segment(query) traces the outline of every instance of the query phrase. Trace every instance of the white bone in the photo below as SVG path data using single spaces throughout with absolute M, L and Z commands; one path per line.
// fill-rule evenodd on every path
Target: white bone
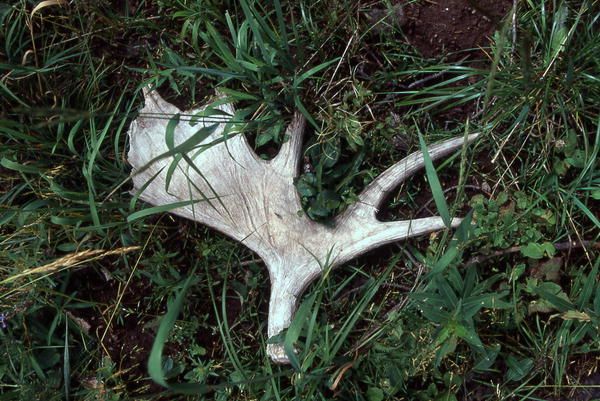
M 177 202 L 195 201 L 170 212 L 213 228 L 240 242 L 258 254 L 264 261 L 270 274 L 271 288 L 268 322 L 268 337 L 275 336 L 290 325 L 298 300 L 307 286 L 320 275 L 327 262 L 329 269 L 338 266 L 361 254 L 385 244 L 446 228 L 440 216 L 407 221 L 381 222 L 376 219 L 376 213 L 387 194 L 399 184 L 425 165 L 421 151 L 411 154 L 388 169 L 373 181 L 361 194 L 358 201 L 327 225 L 312 221 L 303 211 L 300 199 L 293 182 L 298 173 L 302 150 L 302 138 L 306 123 L 301 113 L 296 113 L 286 132 L 288 138 L 275 158 L 269 161 L 262 160 L 252 151 L 243 134 L 231 136 L 225 141 L 221 141 L 226 125 L 231 124 L 232 106 L 227 103 L 216 107 L 227 115 L 189 119 L 206 108 L 182 112 L 162 99 L 157 92 L 145 90 L 145 106 L 129 128 L 130 149 L 127 158 L 133 168 L 132 175 L 135 193 L 139 193 L 140 199 L 153 205 L 165 205 Z M 169 151 L 165 138 L 168 121 L 178 113 L 183 116 L 174 131 L 174 146 L 178 145 L 189 139 L 202 128 L 217 124 L 216 129 L 199 145 L 205 145 L 218 141 L 210 146 L 200 146 L 187 153 L 195 168 L 182 158 L 179 162 L 166 188 L 167 172 L 174 161 L 174 156 L 160 158 Z M 464 138 L 455 138 L 429 147 L 429 153 L 432 159 L 442 158 L 463 145 Z M 267 352 L 275 363 L 290 363 L 281 344 L 268 344 Z M 461 222 L 455 217 L 451 223 L 454 228 Z M 470 135 L 466 141 L 473 141 L 478 135 Z

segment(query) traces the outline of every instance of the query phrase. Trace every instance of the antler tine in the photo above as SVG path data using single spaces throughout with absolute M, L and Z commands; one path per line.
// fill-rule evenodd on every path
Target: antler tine
M 364 253 L 390 243 L 418 236 L 446 228 L 446 226 L 442 218 L 438 216 L 429 217 L 410 220 L 399 221 L 362 223 L 360 221 L 351 223 L 361 225 L 362 231 L 360 237 L 352 238 L 351 232 L 357 232 L 357 227 L 350 225 L 351 229 L 342 230 L 338 233 L 340 240 L 343 244 L 341 253 L 337 262 L 344 263 Z M 452 227 L 456 227 L 461 223 L 462 219 L 458 218 L 452 218 L 450 223 Z
M 291 122 L 287 128 L 285 133 L 288 138 L 286 142 L 284 142 L 278 154 L 272 161 L 274 168 L 293 177 L 297 176 L 302 153 L 302 146 L 306 121 L 305 117 L 298 111 L 296 111 Z
M 389 193 L 391 191 L 401 183 L 414 174 L 425 165 L 423 154 L 421 151 L 417 151 L 404 158 L 386 170 L 367 186 L 359 196 L 358 208 L 368 208 L 376 212 Z M 465 141 L 464 137 L 455 138 L 430 146 L 428 152 L 431 159 L 434 160 L 441 158 L 451 153 L 462 146 Z M 474 141 L 480 134 L 470 134 L 466 139 L 467 144 Z

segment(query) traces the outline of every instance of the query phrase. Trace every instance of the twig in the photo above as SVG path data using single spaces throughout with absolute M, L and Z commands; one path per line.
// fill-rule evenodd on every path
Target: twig
M 441 71 L 439 72 L 434 74 L 413 82 L 407 85 L 407 89 L 412 89 L 425 83 L 443 76 L 447 71 Z
M 326 97 L 325 96 L 328 92 L 341 64 L 343 61 L 351 44 L 353 41 L 355 34 L 353 34 L 350 38 L 347 44 L 339 61 L 336 66 L 325 91 L 322 95 L 322 97 Z
M 351 296 L 353 294 L 359 292 L 365 288 L 366 283 L 353 288 L 348 290 L 342 294 L 338 296 L 335 300 L 337 302 L 344 300 Z M 382 283 L 380 286 L 384 288 L 392 288 L 399 289 L 407 293 L 411 292 L 411 287 L 400 284 L 388 283 Z
M 470 259 L 466 262 L 464 266 L 467 267 L 481 263 L 490 259 L 513 253 L 518 253 L 522 247 L 516 246 L 505 249 L 496 251 L 489 255 L 482 255 L 474 257 Z M 600 242 L 590 241 L 583 241 L 579 242 L 575 241 L 569 241 L 565 242 L 553 244 L 554 248 L 558 251 L 562 251 L 577 248 L 587 248 L 600 249 Z
M 254 264 L 264 264 L 264 262 L 262 259 L 258 258 L 256 259 L 252 259 L 245 261 L 241 261 L 239 264 L 239 266 L 248 266 Z
M 329 388 L 331 391 L 335 391 L 346 371 L 352 367 L 354 363 L 354 361 L 350 361 L 352 362 L 348 362 L 344 365 L 342 367 L 336 377 L 336 378 L 333 383 Z

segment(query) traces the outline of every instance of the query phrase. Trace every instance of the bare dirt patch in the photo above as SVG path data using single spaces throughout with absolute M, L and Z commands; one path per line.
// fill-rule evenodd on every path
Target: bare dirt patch
M 458 0 L 447 0 L 443 1 L 423 1 L 404 5 L 405 22 L 403 31 L 410 42 L 424 57 L 438 58 L 449 53 L 458 53 L 451 57 L 455 59 L 466 56 L 460 52 L 488 46 L 490 37 L 504 17 L 509 11 L 512 5 L 511 0 L 484 0 L 480 1 Z

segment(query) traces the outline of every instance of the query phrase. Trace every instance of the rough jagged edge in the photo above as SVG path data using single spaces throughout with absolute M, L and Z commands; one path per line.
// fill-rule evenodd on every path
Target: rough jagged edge
M 171 103 L 168 102 L 161 97 L 157 90 L 150 85 L 146 85 L 141 89 L 143 96 L 144 104 L 138 111 L 138 115 L 130 124 L 127 132 L 129 143 L 129 148 L 127 154 L 127 161 L 132 167 L 130 177 L 140 173 L 140 171 L 148 167 L 148 163 L 144 164 L 131 162 L 136 158 L 137 152 L 132 145 L 139 134 L 145 127 L 139 127 L 141 121 L 152 120 L 153 115 L 163 114 L 170 118 L 177 114 L 183 115 L 182 121 L 191 121 L 193 116 L 205 110 L 220 99 L 225 99 L 225 95 L 216 90 L 214 100 L 199 107 L 183 111 Z M 231 103 L 219 103 L 214 108 L 232 116 L 236 111 Z M 221 117 L 220 123 L 226 123 L 229 121 L 226 117 Z M 134 187 L 130 192 L 134 194 L 139 188 Z M 152 108 L 151 104 L 155 105 Z
M 273 344 L 267 344 L 266 348 L 266 352 L 269 357 L 273 363 L 277 364 L 282 365 L 290 364 L 290 360 L 287 355 L 285 351 L 283 343 L 275 343 Z

